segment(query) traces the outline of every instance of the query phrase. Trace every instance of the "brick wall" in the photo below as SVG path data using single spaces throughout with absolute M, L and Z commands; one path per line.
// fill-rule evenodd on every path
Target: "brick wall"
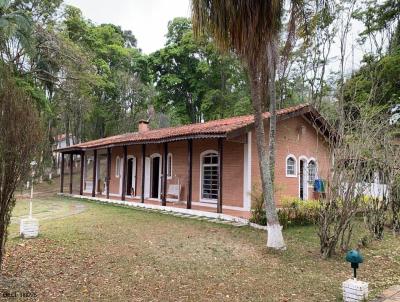
M 326 179 L 329 173 L 330 163 L 328 147 L 324 137 L 319 134 L 308 121 L 301 117 L 297 117 L 278 122 L 277 126 L 276 145 L 275 180 L 275 195 L 278 206 L 283 197 L 287 196 L 294 197 L 299 197 L 299 160 L 301 156 L 309 159 L 313 158 L 317 161 L 318 177 Z M 260 173 L 255 134 L 253 129 L 252 138 L 252 185 L 253 191 L 261 192 L 260 179 Z M 297 173 L 297 177 L 286 177 L 286 158 L 290 153 L 296 157 Z M 308 195 L 311 199 L 313 190 L 312 186 L 308 186 Z M 265 130 L 268 134 L 268 125 Z
M 275 171 L 276 195 L 278 206 L 283 196 L 299 197 L 299 177 L 286 177 L 286 156 L 292 154 L 296 157 L 298 170 L 300 155 L 308 159 L 314 158 L 318 166 L 318 176 L 325 179 L 329 172 L 329 159 L 327 145 L 324 138 L 302 117 L 297 117 L 279 122 L 277 126 L 277 146 Z M 223 205 L 243 207 L 243 187 L 244 151 L 243 136 L 236 141 L 224 141 L 223 173 L 224 177 L 223 188 Z M 168 144 L 168 150 L 172 155 L 172 178 L 167 180 L 167 184 L 177 184 L 179 179 L 181 186 L 181 200 L 186 200 L 187 196 L 187 141 L 179 141 Z M 217 139 L 201 139 L 193 141 L 193 178 L 192 201 L 200 201 L 200 155 L 207 150 L 217 150 Z M 253 192 L 260 192 L 260 176 L 255 134 L 253 130 L 252 135 L 252 170 L 252 186 Z M 132 155 L 136 157 L 136 195 L 141 196 L 142 154 L 142 145 L 128 146 L 128 156 Z M 112 152 L 110 194 L 120 194 L 120 179 L 116 177 L 116 156 L 123 158 L 123 147 L 113 147 Z M 163 156 L 163 144 L 147 144 L 146 149 L 146 158 L 157 153 Z M 309 187 L 309 196 L 311 199 L 313 188 Z M 268 133 L 268 126 L 265 131 Z

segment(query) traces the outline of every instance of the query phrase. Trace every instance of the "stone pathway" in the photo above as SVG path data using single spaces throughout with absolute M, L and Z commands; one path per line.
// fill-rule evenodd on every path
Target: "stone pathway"
M 378 298 L 373 301 L 376 302 L 400 302 L 400 285 L 395 285 L 385 290 Z

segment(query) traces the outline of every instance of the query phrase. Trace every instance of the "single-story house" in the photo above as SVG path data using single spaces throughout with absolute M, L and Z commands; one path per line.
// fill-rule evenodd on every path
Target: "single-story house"
M 159 202 L 163 205 L 183 204 L 189 209 L 195 206 L 214 207 L 219 214 L 226 209 L 242 211 L 250 211 L 253 197 L 260 192 L 260 174 L 253 115 L 246 115 L 201 123 L 151 130 L 147 121 L 140 121 L 138 131 L 85 142 L 57 150 L 62 154 L 61 177 L 61 193 L 64 189 L 64 167 L 65 155 L 70 155 L 69 160 L 73 160 L 75 154 L 85 159 L 81 160 L 79 194 L 99 197 L 146 202 Z M 285 196 L 310 200 L 313 196 L 313 183 L 316 178 L 326 179 L 330 171 L 330 163 L 329 140 L 334 133 L 326 121 L 312 106 L 304 104 L 277 111 L 276 157 L 274 177 L 276 198 L 278 205 Z M 268 134 L 269 122 L 269 113 L 265 113 L 265 133 Z M 70 165 L 70 193 L 72 193 L 72 185 L 73 165 Z

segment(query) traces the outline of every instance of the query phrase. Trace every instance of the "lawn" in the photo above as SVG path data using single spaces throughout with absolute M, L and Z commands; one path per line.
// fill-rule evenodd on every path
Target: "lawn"
M 318 239 L 313 227 L 300 227 L 288 229 L 284 234 L 289 249 L 284 252 L 275 252 L 265 249 L 266 236 L 265 232 L 247 227 L 240 228 L 139 210 L 52 196 L 35 199 L 34 215 L 40 219 L 40 238 L 23 240 L 18 237 L 18 219 L 28 212 L 28 201 L 18 200 L 11 226 L 4 269 L 5 274 L 0 290 L 36 293 L 36 299 L 42 301 L 56 300 L 81 301 L 192 301 L 333 301 L 341 299 L 341 283 L 351 275 L 350 266 L 343 259 L 343 254 L 327 261 L 321 259 L 318 252 Z M 373 295 L 400 281 L 400 240 L 387 232 L 384 241 L 371 243 L 369 248 L 362 250 L 365 260 L 359 272 L 359 278 L 369 282 Z M 361 227 L 355 236 L 360 238 L 365 231 Z

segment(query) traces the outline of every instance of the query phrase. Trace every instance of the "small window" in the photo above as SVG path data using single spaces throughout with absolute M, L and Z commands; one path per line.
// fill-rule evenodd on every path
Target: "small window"
M 167 178 L 172 178 L 172 155 L 173 154 L 169 153 L 167 159 Z
M 120 157 L 117 156 L 116 159 L 116 165 L 115 172 L 116 170 L 115 175 L 116 177 L 120 177 Z
M 294 157 L 292 156 L 288 156 L 286 160 L 286 176 L 291 177 L 296 176 L 296 161 Z
M 316 178 L 317 170 L 317 166 L 315 161 L 313 160 L 311 160 L 308 164 L 308 179 L 309 183 L 313 184 Z

